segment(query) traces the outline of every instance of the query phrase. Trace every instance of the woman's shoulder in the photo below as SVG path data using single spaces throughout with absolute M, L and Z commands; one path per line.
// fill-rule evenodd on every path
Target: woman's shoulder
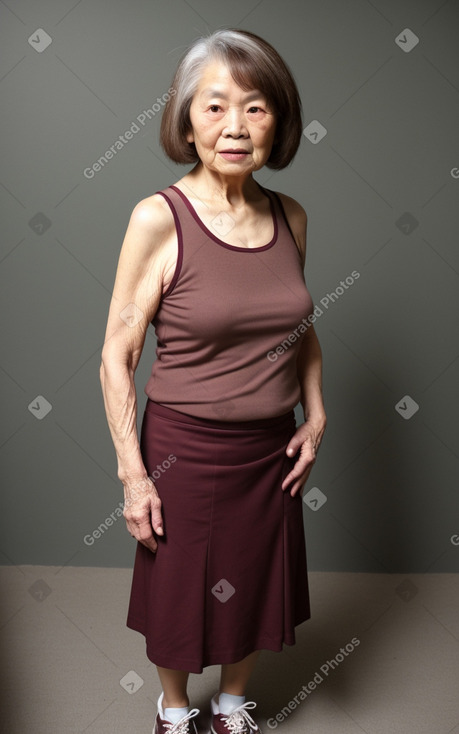
M 168 255 L 169 245 L 175 241 L 176 234 L 174 217 L 169 206 L 163 196 L 157 192 L 138 201 L 132 210 L 122 248 L 124 260 L 130 263 L 132 267 L 140 267 L 139 263 L 147 264 L 149 262 L 157 264 L 157 256 L 163 258 Z
M 135 224 L 141 227 L 153 228 L 157 231 L 162 231 L 167 230 L 174 226 L 174 218 L 170 206 L 160 192 L 155 193 L 140 200 L 134 207 L 132 211 L 131 218 Z
M 300 225 L 304 225 L 307 221 L 307 214 L 304 208 L 298 201 L 282 192 L 270 190 L 278 196 L 282 204 L 287 217 L 298 221 Z
M 304 262 L 306 247 L 306 231 L 308 218 L 305 210 L 301 204 L 293 198 L 281 192 L 274 191 L 280 200 L 288 223 Z

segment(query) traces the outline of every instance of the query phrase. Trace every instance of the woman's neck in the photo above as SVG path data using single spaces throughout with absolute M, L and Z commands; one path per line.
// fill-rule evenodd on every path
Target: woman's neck
M 192 170 L 181 179 L 184 185 L 188 187 L 196 197 L 204 201 L 220 202 L 231 207 L 237 208 L 246 203 L 260 198 L 261 193 L 258 184 L 253 178 L 251 173 L 248 173 L 243 176 L 223 176 L 221 173 L 208 169 L 200 161 Z

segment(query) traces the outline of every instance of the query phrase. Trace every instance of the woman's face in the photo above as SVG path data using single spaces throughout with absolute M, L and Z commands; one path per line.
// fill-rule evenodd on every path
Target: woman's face
M 240 88 L 233 79 L 227 66 L 218 62 L 211 62 L 205 68 L 190 108 L 190 118 L 192 129 L 187 135 L 187 141 L 195 144 L 197 154 L 204 165 L 214 171 L 227 176 L 243 176 L 261 168 L 269 158 L 274 140 L 276 123 L 273 112 L 268 108 L 266 99 L 262 93 L 257 90 L 246 91 Z

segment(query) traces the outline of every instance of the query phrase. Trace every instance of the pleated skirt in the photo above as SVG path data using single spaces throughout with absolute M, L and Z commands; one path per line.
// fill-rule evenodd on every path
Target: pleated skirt
M 296 428 L 293 410 L 279 417 L 239 422 L 202 419 L 182 413 L 148 400 L 143 418 L 141 437 L 141 450 L 146 469 L 154 481 L 161 500 L 165 535 L 156 537 L 158 548 L 156 554 L 137 542 L 126 626 L 145 635 L 147 658 L 156 665 L 200 674 L 205 666 L 238 662 L 255 650 L 281 651 L 284 644 L 295 645 L 295 627 L 310 617 L 310 606 L 301 495 L 291 496 L 289 490 L 283 491 L 280 485 L 296 461 L 285 454 L 286 447 Z

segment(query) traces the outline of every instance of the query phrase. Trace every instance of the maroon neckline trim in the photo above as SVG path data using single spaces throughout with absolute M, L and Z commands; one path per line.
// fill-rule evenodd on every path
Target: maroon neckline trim
M 258 252 L 268 250 L 276 243 L 278 235 L 278 224 L 272 197 L 268 194 L 265 193 L 265 189 L 257 182 L 258 185 L 264 194 L 268 196 L 273 224 L 273 235 L 270 241 L 266 244 L 262 246 L 253 248 L 238 247 L 225 242 L 217 237 L 211 232 L 200 218 L 191 203 L 183 192 L 179 188 L 172 184 L 169 188 L 170 188 L 177 192 L 187 207 L 188 210 L 202 230 L 213 240 L 218 244 L 228 249 L 243 252 Z

